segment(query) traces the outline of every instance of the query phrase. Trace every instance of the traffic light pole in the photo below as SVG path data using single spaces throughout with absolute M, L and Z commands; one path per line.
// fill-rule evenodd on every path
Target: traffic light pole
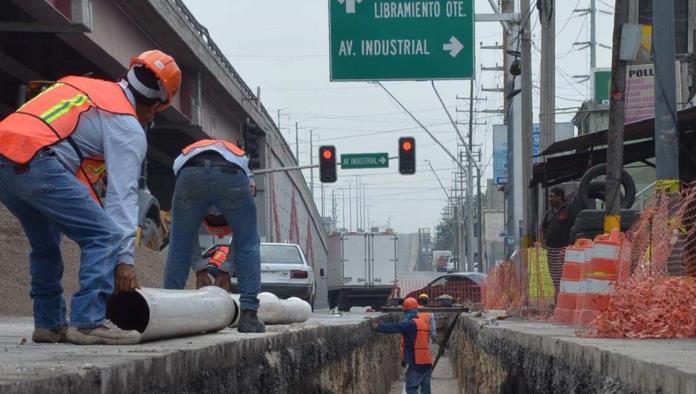
M 318 164 L 316 165 L 293 166 L 274 168 L 270 168 L 254 170 L 253 172 L 255 175 L 258 174 L 263 174 L 279 172 L 299 170 L 314 168 L 318 168 L 319 166 Z

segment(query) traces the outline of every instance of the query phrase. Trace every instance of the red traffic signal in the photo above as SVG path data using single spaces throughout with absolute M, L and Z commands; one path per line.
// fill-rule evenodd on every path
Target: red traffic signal
M 331 145 L 324 146 L 319 146 L 319 159 L 320 181 L 323 183 L 331 183 L 336 182 L 337 178 L 337 173 L 336 156 L 335 147 Z
M 415 138 L 411 137 L 401 137 L 399 140 L 399 173 L 406 175 L 414 174 L 416 170 Z

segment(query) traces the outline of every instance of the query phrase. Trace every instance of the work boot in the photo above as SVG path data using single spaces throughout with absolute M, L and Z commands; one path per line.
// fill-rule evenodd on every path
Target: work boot
M 224 271 L 219 271 L 217 276 L 215 285 L 225 290 L 229 293 L 231 290 L 231 278 L 229 273 Z
M 211 279 L 206 268 L 203 270 L 197 271 L 196 276 L 196 289 L 199 289 L 206 286 L 212 286 L 213 284 Z
M 31 338 L 34 343 L 61 343 L 66 341 L 66 335 L 67 327 L 61 327 L 60 329 L 54 330 L 43 328 L 35 328 Z
M 238 329 L 240 333 L 265 333 L 265 325 L 259 320 L 257 315 L 257 311 L 253 310 L 245 310 L 243 309 L 240 317 Z
M 110 321 L 106 319 L 100 326 L 93 328 L 85 328 L 69 327 L 67 331 L 66 340 L 71 343 L 81 345 L 93 345 L 97 344 L 114 345 L 126 345 L 139 343 L 141 339 L 141 335 L 138 331 L 132 330 L 123 330 L 119 328 Z

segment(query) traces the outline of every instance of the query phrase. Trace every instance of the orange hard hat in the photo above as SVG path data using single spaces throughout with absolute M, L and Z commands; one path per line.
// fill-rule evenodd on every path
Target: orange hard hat
M 181 84 L 181 71 L 173 57 L 170 56 L 159 50 L 149 50 L 135 57 L 131 58 L 129 65 L 129 74 L 132 72 L 133 67 L 143 66 L 153 72 L 159 81 L 160 89 L 156 90 L 150 88 L 138 82 L 129 76 L 128 80 L 138 92 L 149 98 L 157 98 L 164 104 L 157 109 L 161 110 L 169 106 L 173 97 L 177 94 Z
M 418 307 L 418 303 L 416 299 L 412 297 L 411 297 L 404 299 L 402 306 L 404 310 L 410 310 L 417 309 Z

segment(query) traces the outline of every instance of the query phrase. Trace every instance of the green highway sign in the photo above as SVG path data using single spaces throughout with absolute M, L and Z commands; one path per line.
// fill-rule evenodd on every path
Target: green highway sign
M 359 154 L 341 154 L 341 169 L 381 168 L 389 168 L 389 157 L 388 153 L 363 153 Z
M 420 80 L 449 79 L 465 79 L 474 77 L 474 0 L 453 1 L 449 0 L 414 1 L 392 0 L 329 0 L 330 38 L 330 77 L 332 81 Z

